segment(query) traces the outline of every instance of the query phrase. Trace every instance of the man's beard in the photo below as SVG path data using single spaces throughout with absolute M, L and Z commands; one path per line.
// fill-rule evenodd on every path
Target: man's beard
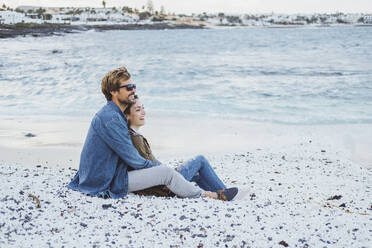
M 117 99 L 119 100 L 117 101 L 121 104 L 119 105 L 126 106 L 129 104 L 134 104 L 135 103 L 135 99 L 133 97 L 133 100 L 126 99 L 126 100 Z M 130 96 L 132 96 L 131 94 Z M 127 97 L 129 98 L 129 96 Z

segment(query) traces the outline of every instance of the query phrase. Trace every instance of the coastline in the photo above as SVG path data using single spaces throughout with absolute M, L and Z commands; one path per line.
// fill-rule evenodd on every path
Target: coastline
M 176 116 L 168 116 L 161 113 L 147 113 L 147 124 L 140 130 L 149 141 L 154 154 L 161 160 L 173 157 L 191 157 L 200 154 L 214 155 L 228 153 L 244 152 L 248 150 L 267 149 L 278 151 L 285 150 L 287 146 L 299 145 L 310 142 L 317 145 L 319 150 L 337 151 L 346 158 L 366 168 L 372 168 L 372 156 L 368 150 L 372 145 L 372 124 L 309 125 L 291 125 L 267 123 L 259 123 L 242 120 L 229 120 Z M 0 157 L 3 163 L 33 164 L 38 163 L 50 166 L 78 167 L 80 153 L 90 123 L 91 117 L 52 117 L 48 116 L 28 117 L 6 117 L 2 116 L 0 124 Z M 36 137 L 25 137 L 29 133 Z
M 55 24 L 21 24 L 12 25 L 0 24 L 0 39 L 5 38 L 14 38 L 20 36 L 25 36 L 42 37 L 56 35 L 60 35 L 70 33 L 75 33 L 92 30 L 98 31 L 121 30 L 154 30 L 177 29 L 202 29 L 207 27 L 182 23 L 178 24 L 163 23 L 143 24 L 122 24 L 88 25 L 77 25 Z
M 189 29 L 232 28 L 270 28 L 274 29 L 289 28 L 314 28 L 347 27 L 372 27 L 372 24 L 348 24 L 316 25 L 305 25 L 285 24 L 265 25 L 259 26 L 223 24 L 214 25 L 204 24 L 172 23 L 163 23 L 141 24 L 111 24 L 91 25 L 81 24 L 83 25 L 57 24 L 53 24 L 47 23 L 43 24 L 27 23 L 29 24 L 20 23 L 18 24 L 0 24 L 0 39 L 9 38 L 13 38 L 21 36 L 26 37 L 26 36 L 41 37 L 73 33 L 77 33 L 92 30 L 98 31 L 100 32 L 114 30 L 155 30 L 178 29 Z

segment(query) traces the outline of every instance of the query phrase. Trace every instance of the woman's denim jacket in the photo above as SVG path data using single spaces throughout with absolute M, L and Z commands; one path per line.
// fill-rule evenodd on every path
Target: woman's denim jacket
M 120 198 L 126 196 L 128 192 L 128 165 L 133 168 L 138 169 L 149 168 L 160 164 L 158 161 L 154 162 L 144 159 L 133 146 L 128 129 L 126 117 L 118 106 L 113 101 L 108 101 L 106 105 L 95 115 L 92 121 L 81 153 L 79 169 L 75 176 L 68 186 L 70 189 L 77 190 L 90 195 L 115 198 Z

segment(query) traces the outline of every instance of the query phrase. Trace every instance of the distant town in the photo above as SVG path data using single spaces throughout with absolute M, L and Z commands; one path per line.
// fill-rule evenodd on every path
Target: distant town
M 338 25 L 342 24 L 347 25 L 372 25 L 372 14 L 364 14 L 360 13 L 348 14 L 341 13 L 325 14 L 293 14 L 289 15 L 283 14 L 243 14 L 235 15 L 223 13 L 214 13 L 216 14 L 205 13 L 186 15 L 167 12 L 163 6 L 156 10 L 151 0 L 149 0 L 146 5 L 139 9 L 126 6 L 118 7 L 107 7 L 105 1 L 102 1 L 102 7 L 98 8 L 87 7 L 85 8 L 63 7 L 22 6 L 20 6 L 14 9 L 4 4 L 0 7 L 0 24 L 6 24 L 31 23 L 42 24 L 46 23 L 55 24 L 82 25 L 111 25 L 168 23 L 169 24 L 184 24 L 207 27 L 218 26 L 279 26 L 283 25 L 290 26 L 297 26 L 310 25 L 319 26 Z

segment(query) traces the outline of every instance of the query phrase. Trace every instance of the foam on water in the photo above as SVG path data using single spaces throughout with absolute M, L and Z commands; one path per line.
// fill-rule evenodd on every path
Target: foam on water
M 131 31 L 85 32 L 77 34 L 39 38 L 30 37 L 0 40 L 0 115 L 57 115 L 68 116 L 93 114 L 105 101 L 100 91 L 100 80 L 107 71 L 125 64 L 132 74 L 134 81 L 138 83 L 138 92 L 149 111 L 172 114 L 217 117 L 296 124 L 348 123 L 372 123 L 372 33 L 369 28 L 349 27 L 325 28 L 269 29 L 263 28 L 200 30 Z

